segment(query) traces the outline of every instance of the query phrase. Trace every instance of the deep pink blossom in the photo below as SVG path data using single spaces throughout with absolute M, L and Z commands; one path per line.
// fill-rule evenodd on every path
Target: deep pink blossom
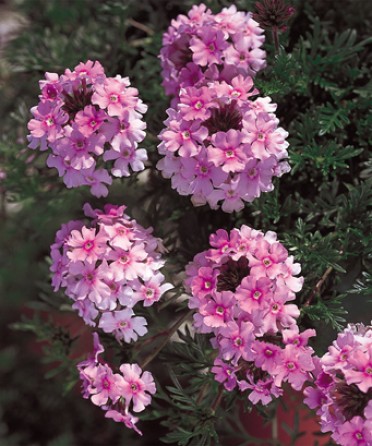
M 167 93 L 174 96 L 173 104 L 178 102 L 177 96 L 181 88 L 189 86 L 202 86 L 213 80 L 224 80 L 228 82 L 237 75 L 253 76 L 266 65 L 265 61 L 266 53 L 260 49 L 264 41 L 263 31 L 251 17 L 251 13 L 238 12 L 235 6 L 224 8 L 218 14 L 214 14 L 203 4 L 192 7 L 187 16 L 181 14 L 174 20 L 163 37 L 163 46 L 160 52 L 160 58 L 162 67 L 163 85 Z M 237 56 L 232 58 L 231 53 Z
M 293 257 L 288 257 L 287 251 L 281 243 L 277 241 L 277 235 L 271 231 L 263 233 L 243 225 L 239 230 L 235 228 L 230 231 L 220 229 L 210 236 L 210 249 L 196 255 L 186 268 L 185 286 L 190 293 L 189 308 L 194 309 L 194 327 L 197 332 L 212 334 L 211 346 L 219 352 L 211 371 L 215 374 L 215 379 L 223 384 L 227 390 L 232 390 L 237 384 L 242 392 L 247 391 L 249 400 L 254 404 L 261 403 L 266 404 L 283 393 L 282 386 L 287 381 L 295 390 L 300 390 L 305 382 L 311 378 L 310 374 L 316 366 L 313 360 L 313 349 L 307 345 L 309 338 L 315 335 L 315 330 L 309 329 L 301 332 L 297 324 L 300 312 L 297 306 L 287 302 L 295 298 L 292 283 L 292 275 L 300 271 L 299 266 L 294 268 Z M 267 258 L 271 259 L 270 264 L 262 264 Z

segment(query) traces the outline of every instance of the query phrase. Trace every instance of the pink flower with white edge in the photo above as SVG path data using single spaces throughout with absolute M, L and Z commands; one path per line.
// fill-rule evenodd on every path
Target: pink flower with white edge
M 161 273 L 159 273 L 152 276 L 149 280 L 145 281 L 143 285 L 140 285 L 139 289 L 134 293 L 132 298 L 134 302 L 142 301 L 145 308 L 146 307 L 150 306 L 155 302 L 159 301 L 160 297 L 174 287 L 169 283 L 162 283 L 165 278 Z
M 41 92 L 39 104 L 31 109 L 33 117 L 28 124 L 30 133 L 27 137 L 31 149 L 49 150 L 47 166 L 58 170 L 59 176 L 63 177 L 64 184 L 69 188 L 89 186 L 92 194 L 98 197 L 107 196 L 108 192 L 107 185 L 112 184 L 112 176 L 130 176 L 129 165 L 133 172 L 143 171 L 147 155 L 145 149 L 138 149 L 138 144 L 144 139 L 146 126 L 141 117 L 147 108 L 138 97 L 138 91 L 130 86 L 129 79 L 118 76 L 111 78 L 106 77 L 102 66 L 97 62 L 80 63 L 73 71 L 68 69 L 60 76 L 55 73 L 45 73 L 45 79 L 39 82 Z M 111 155 L 113 151 L 120 153 L 116 157 Z M 125 149 L 129 149 L 130 157 L 126 155 Z
M 140 412 L 144 410 L 146 406 L 151 403 L 151 395 L 155 394 L 156 388 L 152 375 L 146 371 L 142 373 L 142 369 L 136 364 L 124 364 L 120 366 L 120 371 L 122 372 L 124 379 L 122 383 L 122 391 L 125 397 L 127 408 L 132 401 L 133 405 L 133 412 Z
M 171 283 L 166 283 L 164 275 L 159 272 L 164 265 L 161 253 L 161 241 L 151 235 L 152 228 L 145 229 L 124 213 L 125 206 L 105 205 L 104 210 L 93 209 L 87 203 L 83 208 L 87 217 L 91 219 L 89 224 L 82 221 L 73 221 L 66 224 L 57 232 L 55 242 L 51 247 L 52 264 L 50 269 L 52 273 L 52 283 L 56 292 L 61 287 L 73 302 L 73 307 L 89 326 L 98 326 L 108 333 L 113 332 L 118 340 L 126 342 L 134 341 L 147 332 L 145 317 L 135 315 L 134 305 L 150 306 L 161 299 L 162 295 L 172 287 Z

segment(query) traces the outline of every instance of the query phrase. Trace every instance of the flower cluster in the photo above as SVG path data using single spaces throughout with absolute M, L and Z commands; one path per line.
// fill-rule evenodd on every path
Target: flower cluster
M 189 301 L 189 307 L 196 310 L 194 317 L 194 327 L 200 333 L 213 333 L 211 344 L 219 351 L 212 370 L 216 380 L 224 384 L 225 388 L 230 391 L 238 386 L 241 391 L 249 390 L 249 400 L 254 404 L 260 402 L 266 404 L 283 393 L 281 385 L 287 381 L 295 390 L 300 390 L 314 368 L 312 357 L 313 349 L 307 345 L 309 337 L 315 336 L 315 330 L 309 329 L 301 333 L 296 321 L 300 313 L 297 305 L 287 303 L 295 298 L 295 293 L 302 289 L 303 277 L 295 277 L 300 271 L 300 267 L 277 240 L 274 232 L 263 233 L 243 225 L 240 230 L 234 229 L 229 233 L 221 229 L 210 236 L 210 249 L 196 255 L 193 261 L 187 266 L 186 273 L 188 277 L 185 283 L 192 295 Z
M 130 342 L 136 340 L 147 332 L 145 317 L 136 316 L 133 310 L 136 302 L 142 302 L 145 307 L 150 306 L 160 299 L 161 295 L 173 286 L 164 282 L 164 277 L 159 271 L 164 264 L 158 249 L 160 241 L 151 235 L 152 228 L 145 229 L 124 213 L 125 206 L 106 205 L 104 211 L 94 210 L 86 203 L 84 210 L 87 217 L 94 218 L 89 226 L 85 226 L 83 221 L 72 221 L 63 225 L 57 233 L 55 242 L 51 247 L 52 268 L 52 284 L 56 292 L 60 287 L 66 288 L 66 293 L 74 302 L 73 306 L 88 325 L 97 326 L 107 333 L 113 333 L 118 341 Z
M 138 97 L 138 90 L 130 86 L 129 78 L 118 75 L 114 77 L 106 77 L 104 70 L 99 62 L 87 61 L 76 66 L 73 72 L 67 68 L 62 76 L 55 73 L 45 73 L 45 80 L 40 81 L 40 103 L 31 109 L 34 118 L 28 122 L 30 149 L 38 148 L 42 151 L 52 150 L 47 159 L 47 166 L 56 168 L 68 188 L 89 185 L 92 194 L 98 197 L 108 195 L 107 185 L 112 184 L 112 177 L 130 176 L 129 166 L 136 172 L 144 169 L 144 161 L 148 158 L 145 149 L 138 149 L 138 143 L 144 139 L 146 125 L 141 116 L 148 109 Z
M 160 54 L 162 69 L 163 85 L 167 94 L 175 96 L 174 103 L 176 103 L 180 88 L 191 86 L 201 86 L 212 80 L 223 80 L 230 83 L 231 79 L 239 74 L 252 77 L 266 65 L 265 61 L 266 53 L 260 48 L 264 41 L 263 31 L 252 18 L 252 14 L 238 11 L 233 5 L 214 15 L 203 3 L 189 10 L 188 16 L 180 15 L 173 22 L 163 37 L 163 44 Z
M 272 191 L 274 187 L 272 181 L 273 177 L 282 175 L 290 169 L 288 164 L 284 159 L 288 157 L 287 148 L 289 144 L 286 140 L 288 133 L 282 128 L 278 126 L 279 122 L 274 113 L 277 105 L 272 103 L 270 98 L 258 98 L 254 101 L 249 98 L 258 91 L 254 89 L 252 79 L 238 75 L 231 80 L 231 85 L 225 82 L 214 81 L 203 87 L 188 87 L 181 89 L 178 106 L 167 110 L 168 118 L 165 122 L 166 126 L 159 135 L 161 142 L 158 148 L 160 154 L 165 156 L 156 164 L 165 178 L 171 178 L 172 186 L 180 195 L 192 195 L 191 200 L 196 207 L 207 203 L 215 210 L 221 205 L 224 212 L 240 211 L 244 206 L 244 201 L 251 202 L 263 192 Z
M 317 361 L 315 370 L 312 372 L 315 378 L 315 387 L 306 387 L 304 391 L 306 404 L 313 409 L 317 409 L 317 413 L 321 418 L 321 427 L 323 432 L 331 431 L 333 439 L 339 444 L 345 446 L 367 446 L 372 444 L 372 326 L 366 326 L 360 324 L 348 326 L 338 337 L 329 348 L 327 353 Z
M 78 368 L 83 389 L 83 397 L 87 399 L 90 398 L 93 404 L 97 405 L 106 411 L 105 417 L 110 418 L 117 422 L 122 422 L 127 427 L 134 430 L 141 435 L 143 435 L 136 426 L 138 419 L 130 411 L 130 405 L 132 411 L 137 413 L 143 411 L 147 405 L 151 404 L 151 395 L 155 394 L 156 390 L 156 386 L 151 373 L 147 371 L 142 373 L 142 369 L 136 364 L 122 364 L 120 367 L 121 374 L 113 372 L 112 368 L 106 363 L 100 362 L 99 356 L 104 350 L 99 340 L 97 333 L 94 333 L 94 352 L 92 356 L 86 360 L 78 364 Z

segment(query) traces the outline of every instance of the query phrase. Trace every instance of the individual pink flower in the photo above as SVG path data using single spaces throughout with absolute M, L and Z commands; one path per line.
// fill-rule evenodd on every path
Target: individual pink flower
M 210 371 L 215 374 L 215 380 L 219 382 L 224 384 L 225 389 L 231 391 L 236 387 L 237 383 L 237 378 L 235 373 L 239 368 L 235 366 L 232 366 L 218 358 L 214 360 L 214 365 Z
M 146 371 L 142 373 L 142 369 L 136 364 L 124 364 L 119 366 L 124 378 L 122 385 L 122 390 L 125 396 L 127 407 L 132 400 L 133 404 L 133 412 L 140 412 L 144 410 L 147 405 L 151 403 L 151 397 L 156 391 L 156 386 L 151 374 Z
M 71 250 L 67 252 L 68 258 L 74 262 L 81 261 L 87 261 L 91 263 L 95 262 L 107 249 L 106 242 L 107 244 L 107 239 L 101 231 L 96 236 L 96 230 L 83 227 L 81 231 L 75 230 L 71 231 L 71 235 L 66 244 Z
M 144 336 L 148 331 L 146 327 L 147 323 L 145 317 L 134 316 L 134 312 L 128 308 L 120 311 L 104 312 L 102 315 L 99 322 L 99 328 L 102 328 L 105 333 L 113 333 L 119 342 L 122 338 L 127 343 L 138 340 L 138 336 Z
M 218 64 L 222 62 L 222 53 L 228 46 L 227 42 L 225 41 L 223 33 L 221 31 L 217 31 L 211 27 L 202 29 L 198 36 L 193 37 L 190 42 L 191 43 L 190 48 L 193 53 L 193 61 L 197 64 L 203 67 L 204 66 L 215 63 Z

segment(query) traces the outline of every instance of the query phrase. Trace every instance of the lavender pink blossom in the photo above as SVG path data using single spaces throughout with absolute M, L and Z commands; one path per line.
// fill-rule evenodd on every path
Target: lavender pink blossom
M 110 365 L 104 362 L 100 356 L 104 351 L 99 339 L 98 334 L 94 332 L 94 350 L 91 356 L 77 365 L 81 380 L 83 397 L 91 400 L 93 404 L 106 411 L 105 417 L 110 418 L 117 422 L 121 422 L 128 428 L 135 430 L 138 434 L 142 435 L 140 430 L 135 426 L 139 419 L 133 415 L 130 411 L 141 412 L 151 403 L 152 395 L 156 394 L 156 388 L 154 380 L 151 373 L 147 371 L 143 372 L 139 365 L 135 364 L 122 364 L 120 367 L 120 373 L 114 373 Z
M 99 61 L 88 61 L 77 65 L 73 71 L 66 69 L 64 74 L 46 73 L 45 79 L 39 82 L 40 87 L 39 104 L 31 109 L 33 117 L 28 124 L 29 133 L 28 138 L 30 148 L 48 152 L 47 166 L 56 169 L 68 188 L 83 186 L 89 186 L 92 194 L 98 197 L 107 196 L 108 188 L 114 177 L 130 176 L 131 171 L 137 172 L 143 170 L 147 155 L 146 151 L 137 147 L 144 138 L 146 125 L 142 118 L 147 108 L 138 97 L 138 90 L 131 87 L 128 77 L 107 77 Z
M 366 446 L 372 444 L 372 335 L 372 327 L 361 324 L 349 324 L 338 336 L 325 354 L 317 360 L 315 369 L 311 372 L 314 377 L 314 385 L 304 388 L 305 403 L 319 415 L 322 432 L 331 432 L 334 440 L 342 446 Z
M 64 287 L 66 295 L 74 301 L 73 307 L 89 326 L 97 326 L 107 333 L 112 333 L 118 341 L 130 343 L 147 333 L 147 321 L 143 316 L 137 316 L 135 312 L 139 305 L 150 306 L 157 302 L 165 292 L 172 288 L 160 271 L 164 264 L 159 251 L 159 240 L 151 235 L 152 228 L 145 229 L 124 213 L 125 206 L 106 205 L 103 211 L 97 209 L 93 210 L 89 205 L 85 205 L 84 210 L 87 217 L 91 219 L 88 225 L 81 221 L 73 221 L 63 225 L 56 235 L 55 243 L 51 247 L 52 271 L 52 282 L 55 291 Z
M 172 20 L 171 25 L 163 37 L 163 44 L 160 54 L 162 69 L 163 85 L 167 94 L 174 96 L 173 105 L 179 101 L 178 96 L 180 89 L 191 86 L 199 87 L 216 80 L 229 82 L 238 75 L 253 77 L 256 73 L 266 66 L 265 58 L 267 54 L 261 48 L 264 41 L 263 29 L 261 29 L 256 21 L 252 19 L 252 14 L 238 11 L 233 5 L 228 8 L 223 8 L 220 13 L 214 14 L 203 4 L 192 7 L 187 16 L 179 15 L 176 20 Z
M 288 133 L 281 127 L 273 112 L 277 106 L 261 98 L 251 99 L 252 95 L 257 94 L 251 79 L 238 75 L 232 79 L 231 84 L 221 81 L 209 82 L 207 86 L 198 87 L 192 86 L 181 88 L 178 105 L 167 110 L 168 118 L 165 122 L 165 127 L 159 135 L 161 142 L 158 147 L 159 154 L 163 156 L 157 164 L 157 168 L 162 171 L 163 177 L 171 179 L 172 188 L 182 195 L 191 195 L 191 201 L 196 206 L 207 204 L 213 209 L 221 207 L 224 212 L 230 212 L 242 210 L 245 202 L 251 202 L 263 193 L 274 190 L 273 179 L 291 170 L 286 160 L 288 156 L 287 148 L 289 144 L 286 140 Z

